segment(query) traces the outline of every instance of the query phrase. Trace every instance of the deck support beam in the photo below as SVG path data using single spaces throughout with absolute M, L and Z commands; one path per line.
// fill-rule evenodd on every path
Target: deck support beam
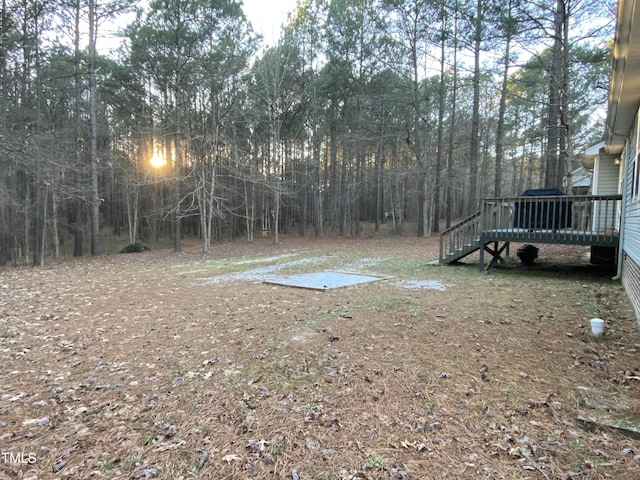
M 499 261 L 504 263 L 504 258 L 502 258 L 502 253 L 506 250 L 507 257 L 509 253 L 509 248 L 510 242 L 504 242 L 502 246 L 500 246 L 498 241 L 486 242 L 482 238 L 480 244 L 481 246 L 479 254 L 479 267 L 480 271 L 487 271 L 494 265 Z M 488 264 L 487 264 L 485 268 L 484 261 L 484 253 L 485 251 L 489 253 L 492 257 Z M 493 243 L 493 247 L 490 247 L 491 243 Z

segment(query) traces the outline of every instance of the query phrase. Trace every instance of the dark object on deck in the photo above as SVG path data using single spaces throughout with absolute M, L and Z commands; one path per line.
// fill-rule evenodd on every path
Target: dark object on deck
M 572 202 L 563 198 L 542 200 L 524 199 L 515 203 L 514 222 L 514 227 L 528 229 L 532 231 L 536 229 L 545 229 L 556 230 L 564 228 L 569 228 L 571 225 L 571 218 Z M 549 188 L 547 189 L 531 189 L 524 192 L 521 197 L 555 196 L 559 197 L 566 196 L 562 190 L 555 188 Z
M 528 244 L 521 247 L 517 250 L 517 255 L 521 262 L 526 265 L 532 265 L 537 257 L 538 257 L 538 253 L 539 249 L 532 245 Z

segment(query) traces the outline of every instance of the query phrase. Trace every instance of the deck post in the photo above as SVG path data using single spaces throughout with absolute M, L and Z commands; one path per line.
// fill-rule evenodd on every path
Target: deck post
M 499 241 L 494 241 L 494 248 L 489 247 L 490 242 L 481 242 L 480 255 L 480 271 L 488 271 L 493 265 L 499 261 L 504 263 L 504 259 L 502 257 L 502 253 L 509 248 L 510 242 L 505 242 L 500 248 Z M 483 259 L 485 250 L 493 256 L 485 268 Z

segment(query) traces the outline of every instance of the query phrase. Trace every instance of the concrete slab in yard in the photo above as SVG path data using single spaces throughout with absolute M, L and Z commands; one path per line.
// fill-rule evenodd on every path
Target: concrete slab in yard
M 319 272 L 304 274 L 266 280 L 265 283 L 286 286 L 318 290 L 322 291 L 359 284 L 374 282 L 392 277 L 356 274 L 328 271 Z
M 600 389 L 587 387 L 577 387 L 582 396 L 580 403 L 582 407 L 586 407 L 587 411 L 581 412 L 576 418 L 578 425 L 590 431 L 602 428 L 611 428 L 629 437 L 640 440 L 640 419 L 634 414 L 640 406 L 640 402 L 624 395 L 609 393 Z

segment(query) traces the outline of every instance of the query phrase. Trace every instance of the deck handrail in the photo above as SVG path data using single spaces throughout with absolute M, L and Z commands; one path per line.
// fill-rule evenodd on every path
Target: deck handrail
M 440 235 L 445 235 L 451 231 L 455 229 L 460 225 L 466 223 L 475 219 L 480 215 L 480 212 L 477 212 L 465 218 L 459 221 L 459 222 L 440 233 Z
M 535 196 L 503 197 L 487 198 L 483 200 L 481 209 L 482 231 L 493 231 L 498 230 L 512 232 L 523 230 L 536 231 L 549 231 L 563 232 L 568 235 L 590 235 L 618 231 L 620 218 L 621 195 L 563 195 L 561 196 Z
M 440 234 L 440 263 L 446 263 L 458 259 L 471 252 L 477 249 L 480 237 L 480 217 L 481 211 L 476 213 L 464 219 L 455 225 L 447 229 Z

